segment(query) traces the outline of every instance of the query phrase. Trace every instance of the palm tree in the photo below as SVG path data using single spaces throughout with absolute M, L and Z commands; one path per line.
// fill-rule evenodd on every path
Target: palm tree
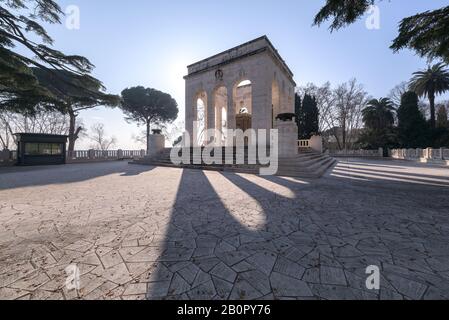
M 393 126 L 394 122 L 394 110 L 393 104 L 391 100 L 387 98 L 383 98 L 379 99 L 373 99 L 369 101 L 367 107 L 362 110 L 363 120 L 367 128 L 375 130 L 380 130 L 389 128 Z
M 427 70 L 420 71 L 413 73 L 414 77 L 410 80 L 410 89 L 415 92 L 418 96 L 423 97 L 428 97 L 430 105 L 431 120 L 430 122 L 432 128 L 435 128 L 435 96 L 440 95 L 449 90 L 449 71 L 445 67 L 445 63 L 437 63 L 431 67 L 429 66 Z

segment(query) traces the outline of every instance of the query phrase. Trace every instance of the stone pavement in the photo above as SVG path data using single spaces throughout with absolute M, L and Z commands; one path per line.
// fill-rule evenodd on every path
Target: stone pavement
M 449 299 L 449 169 L 398 161 L 343 160 L 322 179 L 308 181 L 288 178 L 135 166 L 122 162 L 71 165 L 56 167 L 16 168 L 0 169 L 0 299 L 324 299 Z M 381 270 L 381 290 L 366 289 L 366 267 L 376 264 Z M 68 265 L 78 266 L 80 273 L 80 290 L 70 290 L 65 285 Z

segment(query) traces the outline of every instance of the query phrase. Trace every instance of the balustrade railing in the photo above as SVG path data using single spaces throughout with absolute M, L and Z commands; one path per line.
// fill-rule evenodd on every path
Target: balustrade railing
M 449 164 L 449 148 L 430 148 L 422 149 L 418 148 L 416 149 L 393 149 L 389 151 L 389 156 L 395 159 L 410 160 L 414 160 L 423 162 L 432 161 L 444 161 Z
M 114 160 L 139 159 L 145 157 L 147 151 L 143 150 L 122 150 L 78 150 L 70 152 L 67 152 L 67 159 L 66 157 L 68 163 L 78 162 L 82 162 Z
M 72 163 L 89 162 L 102 161 L 125 160 L 140 159 L 146 156 L 146 150 L 76 150 L 74 151 L 68 151 L 66 154 L 66 163 Z M 0 166 L 6 166 L 15 164 L 17 160 L 17 152 L 8 150 L 0 150 Z
M 383 151 L 381 147 L 380 149 L 374 150 L 365 150 L 361 149 L 353 150 L 328 150 L 327 152 L 330 156 L 335 157 L 383 157 Z

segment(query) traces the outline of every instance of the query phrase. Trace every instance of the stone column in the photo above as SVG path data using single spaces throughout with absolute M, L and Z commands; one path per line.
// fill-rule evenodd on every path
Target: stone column
M 298 128 L 294 119 L 286 121 L 276 120 L 275 125 L 278 130 L 278 153 L 279 157 L 290 157 L 294 156 L 298 154 L 298 144 L 297 140 L 298 134 Z
M 227 126 L 226 128 L 227 130 L 236 128 L 236 117 L 234 103 L 234 93 L 233 86 L 228 84 L 227 89 L 227 110 L 226 114 L 227 116 L 226 123 L 227 121 Z M 234 140 L 232 136 L 231 138 L 227 132 L 225 132 L 226 139 L 225 143 L 227 147 L 228 146 L 232 145 Z
M 220 146 L 221 146 L 222 142 L 222 132 L 221 134 L 222 126 L 222 107 L 221 105 L 217 105 L 215 108 L 216 116 L 215 126 L 216 130 L 216 135 L 217 145 Z
M 187 86 L 186 85 L 186 90 L 185 111 L 185 129 L 186 131 L 189 135 L 189 140 L 190 146 L 192 146 L 194 137 L 193 136 L 193 123 L 196 119 L 196 105 L 196 101 L 194 101 L 194 95 L 195 93 Z M 187 144 L 187 141 L 183 142 Z
M 163 151 L 165 147 L 165 136 L 161 134 L 150 134 L 148 138 L 149 141 L 148 146 L 149 144 L 148 155 L 150 157 L 154 157 Z
M 206 128 L 209 129 L 215 129 L 215 103 L 214 90 L 207 90 L 207 95 L 206 118 L 207 116 L 206 123 Z
M 207 130 L 212 129 L 216 130 L 215 107 L 215 94 L 214 90 L 207 90 L 207 94 L 206 119 L 206 128 Z M 210 143 L 215 140 L 215 133 L 214 136 L 209 138 L 207 142 L 208 143 Z
M 235 112 L 234 101 L 234 92 L 233 87 L 234 86 L 231 85 L 227 86 L 227 128 L 230 129 L 235 129 L 236 127 L 236 121 L 235 116 L 236 116 Z

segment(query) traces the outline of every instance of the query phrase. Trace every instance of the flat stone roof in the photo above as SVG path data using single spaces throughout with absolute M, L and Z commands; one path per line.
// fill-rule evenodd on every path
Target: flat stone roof
M 183 78 L 188 78 L 194 75 L 208 71 L 215 68 L 229 64 L 243 58 L 264 52 L 269 51 L 273 57 L 277 60 L 281 67 L 293 80 L 293 73 L 287 65 L 266 35 L 255 39 L 207 58 L 192 64 L 188 66 L 188 75 Z

